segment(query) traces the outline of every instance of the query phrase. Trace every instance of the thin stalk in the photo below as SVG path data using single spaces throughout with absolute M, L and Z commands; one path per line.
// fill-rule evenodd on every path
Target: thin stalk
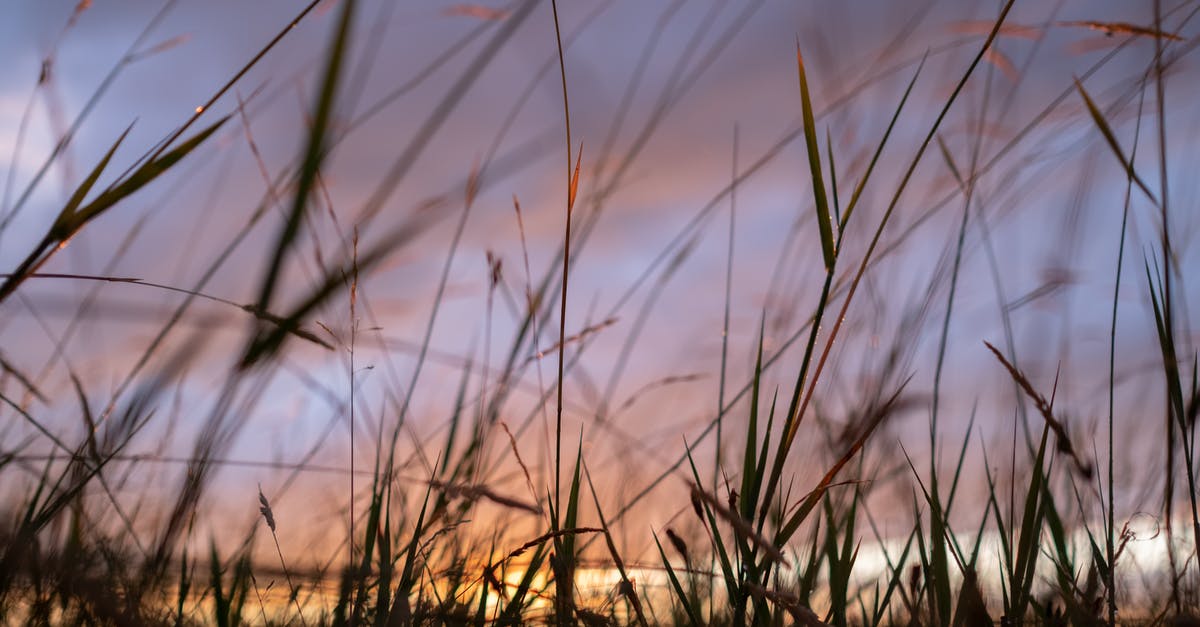
M 557 367 L 554 495 L 553 512 L 553 531 L 558 531 L 563 522 L 563 510 L 561 498 L 561 456 L 565 345 L 571 233 L 571 220 L 576 193 L 579 171 L 578 163 L 572 172 L 572 147 L 569 100 L 559 18 L 557 8 L 557 0 L 552 0 L 552 8 L 561 79 L 565 125 L 566 157 L 566 217 L 564 231 L 562 264 L 562 286 L 560 300 L 558 354 Z M 570 624 L 573 620 L 572 598 L 575 551 L 574 537 L 565 542 L 557 538 L 554 542 L 556 548 L 557 564 L 555 576 L 555 618 L 558 624 Z M 576 472 L 570 495 L 571 501 L 568 505 L 565 521 L 568 526 L 574 526 L 580 462 L 577 454 Z
M 569 103 L 565 67 L 557 7 L 557 0 L 552 0 L 552 7 L 559 60 L 565 122 L 566 153 L 567 213 L 565 222 L 562 285 L 560 303 L 559 338 L 557 371 L 558 375 L 556 396 L 555 481 L 554 490 L 555 494 L 556 512 L 560 512 L 561 441 L 563 402 L 563 385 L 565 342 L 566 335 L 565 330 L 567 303 L 573 196 L 571 192 L 572 166 L 572 147 Z
M 718 487 L 721 466 L 722 446 L 722 421 L 725 404 L 725 393 L 727 369 L 728 339 L 730 320 L 733 263 L 736 220 L 736 187 L 738 168 L 739 129 L 735 123 L 733 134 L 732 160 L 731 173 L 729 222 L 726 267 L 724 313 L 722 330 L 721 361 L 718 392 L 716 438 L 716 451 L 713 482 L 714 490 Z
M 1108 425 L 1108 458 L 1107 462 L 1108 488 L 1106 550 L 1106 559 L 1108 564 L 1107 591 L 1107 606 L 1109 625 L 1116 625 L 1115 551 L 1115 483 L 1113 459 L 1114 455 L 1115 377 L 1116 331 L 1125 242 L 1127 230 L 1133 183 L 1132 178 L 1128 176 L 1124 199 L 1114 286 L 1109 348 Z M 1135 163 L 1141 127 L 1140 122 L 1145 92 L 1143 88 L 1138 108 L 1137 122 L 1129 162 Z

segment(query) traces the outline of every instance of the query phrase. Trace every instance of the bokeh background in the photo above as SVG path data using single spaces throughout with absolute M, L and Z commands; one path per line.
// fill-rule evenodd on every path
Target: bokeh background
M 627 555 L 649 555 L 649 533 L 689 509 L 682 457 L 689 445 L 711 474 L 719 401 L 738 399 L 723 420 L 723 458 L 736 473 L 759 331 L 767 355 L 763 397 L 786 405 L 824 275 L 800 120 L 795 47 L 803 50 L 820 131 L 833 151 L 841 203 L 850 197 L 911 78 L 917 81 L 847 232 L 834 292 L 837 307 L 908 164 L 1000 8 L 991 1 L 690 2 L 591 0 L 559 3 L 574 154 L 582 153 L 566 323 L 565 442 L 578 439 L 607 512 L 631 507 L 618 524 Z M 257 374 L 255 398 L 235 409 L 197 528 L 240 531 L 256 524 L 259 485 L 275 507 L 285 552 L 300 562 L 330 560 L 344 540 L 350 468 L 371 471 L 381 438 L 403 419 L 396 461 L 415 498 L 444 447 L 451 414 L 479 415 L 512 354 L 521 368 L 498 412 L 540 491 L 551 479 L 558 310 L 550 306 L 535 342 L 512 346 L 531 286 L 557 271 L 566 214 L 564 113 L 551 5 L 362 2 L 333 128 L 337 141 L 322 171 L 323 183 L 276 302 L 296 302 L 325 268 L 349 257 L 356 224 L 363 250 L 400 224 L 415 220 L 420 232 L 360 279 L 353 317 L 348 287 L 305 325 L 336 349 L 293 340 L 276 368 Z M 1192 2 L 1163 2 L 1176 53 L 1166 75 L 1168 191 L 1160 188 L 1154 94 L 1141 84 L 1155 53 L 1155 39 L 1088 23 L 1153 24 L 1151 2 L 1017 2 L 995 49 L 972 77 L 899 200 L 819 383 L 794 455 L 792 493 L 805 493 L 837 454 L 869 403 L 902 387 L 907 404 L 873 439 L 866 463 L 846 476 L 870 478 L 884 534 L 906 531 L 914 492 L 902 448 L 919 468 L 928 466 L 935 375 L 943 464 L 951 466 L 970 424 L 968 468 L 989 465 L 1007 483 L 1014 442 L 1024 442 L 1019 394 L 983 341 L 1004 349 L 1055 403 L 1092 463 L 1107 460 L 1108 349 L 1126 177 L 1072 85 L 1077 76 L 1102 107 L 1127 151 L 1140 132 L 1135 159 L 1153 193 L 1170 199 L 1180 342 L 1195 348 L 1196 234 L 1197 90 Z M 336 10 L 329 1 L 314 9 L 198 120 L 230 119 L 204 148 L 73 239 L 43 271 L 126 278 L 192 290 L 231 240 L 246 236 L 199 291 L 234 303 L 197 300 L 128 386 L 123 384 L 186 295 L 147 285 L 47 278 L 30 280 L 0 308 L 0 354 L 44 390 L 64 391 L 21 404 L 63 436 L 81 432 L 74 375 L 94 409 L 120 403 L 184 350 L 188 358 L 153 420 L 129 445 L 118 500 L 142 514 L 133 528 L 153 530 L 157 505 L 172 499 L 197 435 L 254 324 L 236 304 L 253 303 L 290 196 L 275 180 L 302 154 Z M 128 126 L 106 182 L 189 118 L 302 8 L 295 1 L 10 2 L 0 26 L 0 170 L 4 178 L 0 264 L 11 269 L 38 239 L 75 186 Z M 1157 344 L 1143 262 L 1160 263 L 1158 211 L 1133 189 L 1116 335 L 1118 511 L 1126 518 L 1159 507 L 1164 404 Z M 54 448 L 7 409 L 0 444 L 17 455 L 31 483 Z M 504 431 L 492 433 L 486 481 L 497 491 L 532 499 Z M 16 212 L 12 209 L 68 129 L 73 136 Z M 938 357 L 950 286 L 956 280 L 943 364 Z M 372 198 L 386 198 L 376 218 L 359 223 Z M 969 203 L 954 173 L 975 175 Z M 500 284 L 492 285 L 489 257 L 500 260 Z M 729 313 L 725 373 L 721 364 L 726 307 Z M 18 400 L 23 388 L 9 376 L 5 393 Z M 963 499 L 985 485 L 976 471 Z M 405 155 L 416 156 L 400 177 L 395 168 Z M 260 206 L 267 212 L 251 229 L 245 224 Z M 952 273 L 961 228 L 961 267 Z M 11 473 L 6 490 L 26 489 Z M 357 432 L 351 449 L 350 398 Z

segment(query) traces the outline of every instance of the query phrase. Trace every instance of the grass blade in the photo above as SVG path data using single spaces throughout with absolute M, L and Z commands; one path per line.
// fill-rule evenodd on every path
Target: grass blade
M 812 107 L 803 58 L 797 40 L 796 52 L 801 98 L 804 134 L 806 143 L 817 218 L 825 267 L 827 272 L 833 268 L 836 253 L 829 206 L 823 176 Z
M 310 194 L 315 186 L 319 170 L 328 150 L 328 132 L 334 113 L 334 107 L 357 0 L 344 0 L 342 4 L 338 25 L 329 51 L 326 57 L 326 66 L 306 147 L 301 162 L 295 195 L 287 218 L 276 243 L 260 291 L 258 307 L 263 310 L 269 309 L 285 256 L 299 233 Z
M 1083 99 L 1090 115 L 1111 149 L 1128 175 L 1155 205 L 1159 205 L 1159 201 L 1137 173 L 1132 162 L 1127 159 L 1108 122 L 1105 117 L 1084 88 L 1081 82 L 1076 78 L 1074 82 L 1076 89 Z

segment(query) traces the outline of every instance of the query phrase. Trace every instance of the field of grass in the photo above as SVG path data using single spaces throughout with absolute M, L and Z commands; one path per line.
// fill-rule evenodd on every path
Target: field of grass
M 1197 253 L 1200 139 L 1197 0 L 855 2 L 535 0 L 466 4 L 377 0 L 85 2 L 23 6 L 6 28 L 13 62 L 0 83 L 0 478 L 0 623 L 13 624 L 161 625 L 613 625 L 1200 625 L 1200 540 L 1195 431 L 1200 402 Z

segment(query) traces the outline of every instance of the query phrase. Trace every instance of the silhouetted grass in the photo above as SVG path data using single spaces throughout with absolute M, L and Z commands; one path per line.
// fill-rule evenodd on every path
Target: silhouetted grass
M 986 23 L 959 24 L 969 35 L 854 81 L 815 75 L 814 59 L 853 52 L 796 39 L 796 123 L 746 166 L 735 120 L 731 174 L 605 310 L 581 297 L 573 281 L 602 214 L 645 158 L 639 155 L 763 4 L 742 2 L 722 23 L 723 3 L 713 3 L 692 27 L 665 85 L 646 84 L 643 75 L 685 2 L 666 6 L 640 53 L 594 166 L 586 162 L 572 119 L 572 41 L 610 6 L 602 2 L 571 32 L 579 6 L 519 0 L 502 8 L 458 4 L 448 12 L 483 20 L 400 86 L 355 113 L 370 72 L 353 65 L 365 1 L 339 0 L 312 90 L 314 103 L 293 159 L 273 175 L 249 132 L 251 110 L 239 95 L 237 110 L 267 192 L 187 287 L 104 273 L 55 271 L 59 250 L 227 139 L 229 114 L 189 132 L 319 4 L 311 1 L 185 120 L 114 176 L 131 131 L 124 128 L 30 243 L 7 239 L 22 251 L 0 285 L 0 307 L 15 318 L 31 284 L 53 280 L 106 290 L 132 286 L 181 297 L 123 379 L 88 382 L 61 337 L 51 340 L 41 374 L 0 355 L 0 396 L 9 424 L 0 433 L 0 472 L 7 480 L 0 532 L 0 619 L 12 624 L 414 625 L 418 624 L 965 625 L 1190 624 L 1200 612 L 1200 532 L 1194 455 L 1200 372 L 1188 308 L 1187 198 L 1172 197 L 1166 80 L 1197 46 L 1186 30 L 1200 7 L 1154 3 L 1148 24 L 1048 18 L 1044 25 L 1013 24 L 1010 0 Z M 1037 150 L 1114 156 L 1125 182 L 1107 343 L 1106 416 L 1087 430 L 1077 409 L 1056 396 L 1071 362 L 1049 379 L 1038 365 L 1064 359 L 1051 350 L 1018 358 L 1012 312 L 1060 288 L 1052 279 L 1017 300 L 1004 296 L 1030 260 L 996 255 L 991 228 L 1003 224 L 1008 180 L 1024 170 L 1010 153 L 1036 129 L 1048 131 Z M 559 69 L 566 165 L 552 243 L 537 242 L 546 267 L 534 267 L 518 190 L 511 194 L 524 272 L 505 274 L 501 256 L 488 250 L 482 357 L 441 355 L 432 346 L 465 230 L 482 191 L 543 146 L 537 141 L 502 155 L 505 136 L 554 62 Z M 483 159 L 464 159 L 465 184 L 408 207 L 394 199 L 456 106 L 521 27 L 554 49 L 504 119 Z M 621 403 L 619 384 L 658 308 L 725 201 L 730 207 L 720 291 L 688 296 L 697 319 L 705 307 L 722 312 L 718 378 L 684 363 L 677 374 L 643 383 Z M 349 435 L 348 472 L 314 462 L 319 443 L 298 463 L 233 459 L 230 451 L 304 346 L 321 348 L 346 373 L 347 387 L 311 375 L 302 390 L 334 408 L 319 442 L 344 422 Z M 1159 502 L 1115 497 L 1138 489 L 1114 468 L 1161 463 L 1117 443 L 1117 428 L 1144 417 L 1118 415 L 1118 314 L 1127 242 L 1136 223 L 1158 229 L 1142 250 L 1145 283 L 1136 302 L 1152 316 L 1154 370 L 1138 405 L 1165 412 L 1162 471 L 1143 490 L 1162 493 Z M 458 211 L 406 379 L 388 356 L 364 366 L 362 352 L 389 346 L 372 301 L 371 277 L 427 235 L 446 209 Z M 335 206 L 326 173 L 348 133 L 445 68 L 477 39 L 486 40 L 429 111 L 423 111 L 357 209 Z M 742 189 L 802 137 L 807 167 L 794 173 L 809 188 L 774 269 L 736 266 L 770 286 L 764 303 L 736 302 L 735 225 L 751 209 Z M 991 128 L 1010 121 L 1014 98 L 998 95 L 1001 80 L 1015 90 L 1037 63 L 1016 64 L 999 49 L 1007 39 L 1082 27 L 1121 40 L 1000 143 Z M 285 534 L 300 524 L 273 507 L 307 473 L 330 472 L 343 482 L 319 545 L 305 547 Z M 970 311 L 961 302 L 974 252 L 986 257 L 1005 341 L 950 332 Z M 15 175 L 7 174 L 0 236 L 28 202 L 121 69 L 166 47 L 142 53 L 144 33 L 101 85 L 10 208 Z M 257 299 L 250 305 L 216 294 L 209 284 L 261 226 L 275 235 L 257 254 Z M 836 114 L 897 72 L 908 79 L 890 107 L 868 114 L 883 130 L 877 139 L 837 137 Z M 441 427 L 423 435 L 414 427 L 414 394 L 440 390 L 421 373 L 434 358 L 452 361 L 462 370 Z M 881 303 L 880 264 L 906 264 L 906 246 L 936 258 L 899 320 Z M 716 413 L 685 429 L 667 407 L 635 408 L 637 399 L 683 383 L 718 398 Z M 250 314 L 244 341 L 230 348 L 180 322 L 202 300 Z M 230 503 L 213 476 L 234 464 L 289 471 L 251 503 Z M 1086 83 L 1125 46 L 1147 39 L 1155 51 L 1140 73 L 1106 89 Z M 1163 520 L 1166 564 L 1132 563 L 1136 506 Z M 737 387 L 736 307 L 759 311 L 749 376 Z M 203 387 L 206 399 L 186 430 L 190 454 L 167 452 L 186 387 Z M 607 436 L 627 456 L 659 454 L 661 472 L 606 464 L 592 444 Z M 910 455 L 897 434 L 913 412 L 928 412 L 928 449 Z M 963 355 L 990 365 L 982 379 L 997 393 L 964 388 L 949 363 Z M 598 387 L 582 355 L 596 345 L 614 347 L 612 368 Z M 1156 182 L 1139 147 L 1146 110 L 1157 129 Z M 844 349 L 864 323 L 876 354 L 847 366 Z M 943 239 L 915 231 L 955 201 L 962 203 Z M 622 152 L 637 94 L 654 89 L 653 107 Z M 939 312 L 933 358 L 916 362 L 922 329 Z M 977 424 L 978 402 L 999 403 L 1012 424 Z M 954 73 L 930 78 L 930 58 L 965 51 Z M 137 478 L 170 484 L 166 500 L 139 494 Z M 519 388 L 536 399 L 518 423 L 510 400 Z M 1186 493 L 1190 529 L 1178 530 L 1172 503 Z M 922 194 L 911 216 L 902 204 L 941 175 L 950 183 Z M 360 387 L 367 371 L 386 382 L 378 398 Z M 1132 145 L 1124 136 L 1126 107 L 1137 98 Z M 641 439 L 654 428 L 669 434 L 665 451 Z M 618 418 L 636 410 L 645 423 L 632 435 Z M 911 23 L 876 58 L 898 55 Z M 511 337 L 494 334 L 493 317 L 511 319 Z M 644 299 L 627 327 L 621 311 L 639 295 Z M 337 239 L 335 252 L 319 247 L 320 227 Z M 162 439 L 155 454 L 132 449 L 146 438 Z M 652 525 L 631 517 L 635 506 L 653 510 Z M 588 415 L 577 433 L 564 418 L 570 412 Z M 94 315 L 88 295 L 71 325 Z M 935 103 L 915 112 L 909 100 L 920 93 Z M 552 382 L 541 371 L 547 357 L 557 360 Z M 185 467 L 178 477 L 159 473 L 168 462 Z M 793 382 L 781 403 L 776 378 Z M 977 403 L 965 416 L 951 400 Z M 20 155 L 26 112 L 12 154 Z M 961 440 L 946 426 L 967 423 Z M 1106 458 L 1094 442 L 1102 425 Z M 936 139 L 940 162 L 925 154 Z M 1154 211 L 1137 221 L 1141 201 Z

